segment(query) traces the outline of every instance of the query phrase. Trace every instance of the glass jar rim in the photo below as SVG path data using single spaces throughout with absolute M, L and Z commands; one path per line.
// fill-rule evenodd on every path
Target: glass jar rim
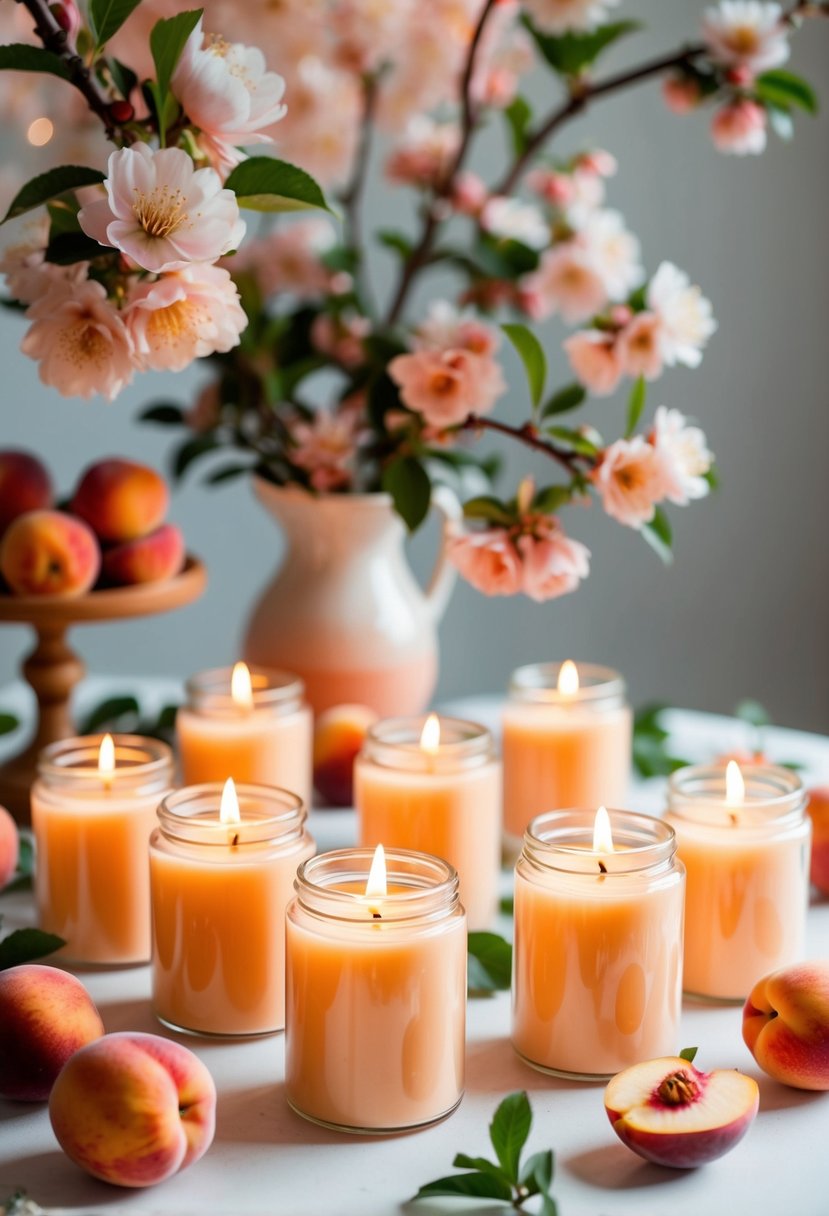
M 459 881 L 457 871 L 448 861 L 433 855 L 404 849 L 384 849 L 389 887 L 405 887 L 383 896 L 365 896 L 364 889 L 375 853 L 375 848 L 354 848 L 329 851 L 307 859 L 298 868 L 294 883 L 297 901 L 304 909 L 325 919 L 358 924 L 395 923 L 442 918 L 459 907 Z M 345 884 L 356 886 L 355 890 L 342 889 Z M 374 915 L 379 906 L 382 910 L 379 915 Z
M 276 710 L 286 712 L 299 706 L 303 701 L 305 690 L 304 682 L 299 676 L 286 671 L 253 664 L 246 664 L 250 673 L 252 690 L 252 710 Z M 238 716 L 247 710 L 233 699 L 231 692 L 233 665 L 205 670 L 190 677 L 184 682 L 188 706 L 203 713 Z
M 481 724 L 464 719 L 434 714 L 440 725 L 440 738 L 436 750 L 425 749 L 420 742 L 426 718 L 413 716 L 382 719 L 368 727 L 362 750 L 362 757 L 380 766 L 414 772 L 447 772 L 485 764 L 494 759 L 495 749 L 491 732 Z
M 299 796 L 282 788 L 251 783 L 234 783 L 242 818 L 240 823 L 221 823 L 219 812 L 224 784 L 216 782 L 190 786 L 175 790 L 162 799 L 157 809 L 159 828 L 164 836 L 177 841 L 209 846 L 244 845 L 275 841 L 285 845 L 303 836 L 307 815 L 305 804 Z
M 801 778 L 792 770 L 779 765 L 751 763 L 739 765 L 745 788 L 745 801 L 735 806 L 726 801 L 726 763 L 689 765 L 677 770 L 670 775 L 668 783 L 668 805 L 670 813 L 730 830 L 739 822 L 740 811 L 751 813 L 745 817 L 744 826 L 753 827 L 803 818 L 807 804 L 807 793 Z M 726 821 L 721 819 L 722 810 L 727 810 L 733 818 Z M 711 820 L 712 812 L 718 817 Z
M 595 853 L 592 847 L 595 810 L 584 808 L 567 808 L 545 812 L 532 820 L 525 832 L 522 856 L 543 868 L 594 875 L 601 872 L 609 877 L 653 868 L 670 862 L 677 850 L 676 834 L 670 824 L 654 816 L 622 809 L 607 808 L 615 847 L 612 853 Z
M 592 663 L 575 663 L 579 678 L 579 689 L 572 693 L 561 693 L 558 688 L 558 680 L 565 661 L 558 661 L 524 665 L 514 670 L 510 679 L 509 692 L 511 699 L 523 702 L 539 704 L 572 705 L 594 704 L 608 700 L 623 700 L 626 690 L 625 680 L 620 673 L 609 667 Z
M 161 740 L 132 734 L 101 732 L 97 734 L 71 737 L 48 745 L 40 752 L 37 768 L 38 779 L 49 789 L 59 789 L 68 794 L 80 794 L 105 787 L 118 792 L 133 792 L 167 788 L 172 783 L 174 760 L 172 749 Z M 98 760 L 101 744 L 108 733 L 112 739 L 115 751 L 116 768 L 104 776 L 99 772 Z

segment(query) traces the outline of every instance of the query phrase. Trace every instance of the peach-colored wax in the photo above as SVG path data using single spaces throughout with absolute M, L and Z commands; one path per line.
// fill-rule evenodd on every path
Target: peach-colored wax
M 312 714 L 306 705 L 287 713 L 276 713 L 266 708 L 240 709 L 225 713 L 204 713 L 184 707 L 177 712 L 176 728 L 183 785 L 223 782 L 230 776 L 237 782 L 275 786 L 297 794 L 306 804 L 310 804 L 312 781 Z
M 631 761 L 632 714 L 628 706 L 620 705 L 605 709 L 589 709 L 577 703 L 537 704 L 510 702 L 503 709 L 504 831 L 515 842 L 519 842 L 529 822 L 538 815 L 551 810 L 574 807 L 622 806 L 626 805 Z
M 607 1076 L 641 1060 L 676 1054 L 682 987 L 682 927 L 683 885 L 674 872 L 661 880 L 634 873 L 599 875 L 556 873 L 532 879 L 516 874 L 512 1041 L 519 1054 L 542 1069 L 585 1076 Z
M 274 847 L 273 842 L 197 845 L 175 841 L 160 842 L 158 830 L 153 837 L 150 858 L 153 942 L 153 1012 L 167 1024 L 207 1034 L 240 1035 L 267 1033 L 283 1028 L 285 1019 L 285 963 L 284 930 L 285 910 L 293 894 L 293 883 L 297 866 L 314 852 L 313 843 L 306 834 L 289 847 Z
M 132 964 L 150 959 L 150 897 L 147 867 L 147 846 L 156 821 L 156 809 L 163 792 L 128 795 L 113 789 L 88 790 L 68 798 L 53 790 L 46 794 L 40 782 L 34 783 L 31 796 L 32 826 L 36 844 L 35 892 L 41 928 L 66 940 L 63 955 L 72 962 L 98 964 Z
M 744 812 L 737 808 L 733 824 L 723 808 L 721 825 L 688 821 L 685 817 L 668 814 L 664 817 L 676 830 L 679 855 L 687 870 L 684 988 L 690 994 L 724 1000 L 743 1001 L 763 975 L 802 959 L 804 952 L 808 885 L 810 829 L 808 819 L 781 835 L 739 827 L 739 818 Z
M 461 901 L 466 911 L 470 931 L 489 928 L 497 910 L 501 825 L 501 765 L 493 761 L 456 771 L 414 771 L 383 767 L 361 756 L 355 766 L 355 803 L 358 812 L 361 846 L 385 845 L 431 854 L 447 860 L 458 871 Z
M 294 903 L 287 911 L 286 1094 L 291 1105 L 312 1120 L 358 1130 L 403 1128 L 436 1120 L 456 1107 L 463 1091 L 465 1038 L 466 975 L 466 926 L 463 914 L 426 928 L 391 922 L 326 924 L 318 930 Z

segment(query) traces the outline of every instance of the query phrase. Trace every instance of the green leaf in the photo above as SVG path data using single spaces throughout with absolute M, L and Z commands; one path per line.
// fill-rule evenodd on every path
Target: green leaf
M 576 76 L 593 64 L 600 54 L 621 38 L 641 28 L 641 22 L 629 20 L 602 25 L 589 33 L 569 33 L 556 37 L 544 34 L 536 28 L 528 18 L 524 18 L 524 23 L 530 32 L 543 56 L 553 69 L 564 76 Z
M 51 236 L 45 254 L 45 262 L 52 264 L 66 266 L 91 260 L 102 255 L 112 254 L 113 250 L 103 246 L 81 231 L 64 231 Z
M 552 1196 L 544 1195 L 538 1210 L 537 1216 L 558 1216 L 558 1208 L 556 1203 Z
M 66 233 L 77 233 L 82 232 L 77 217 L 80 208 L 74 195 L 67 198 L 57 200 L 47 204 L 47 209 L 50 219 L 49 241 L 60 235 Z
M 672 546 L 672 531 L 667 517 L 661 508 L 657 507 L 652 520 L 642 526 L 641 531 L 644 538 L 665 564 L 669 564 L 673 561 Z
M 462 1153 L 457 1153 L 452 1163 L 454 1167 L 473 1170 L 495 1177 L 505 1182 L 509 1185 L 510 1181 L 506 1176 L 501 1166 L 485 1158 L 472 1156 Z
M 172 17 L 160 20 L 154 24 L 150 34 L 150 46 L 156 71 L 157 99 L 160 105 L 165 103 L 171 79 L 186 44 L 203 13 L 203 8 L 178 13 Z
M 321 189 L 314 179 L 302 169 L 283 161 L 266 157 L 253 157 L 239 164 L 225 181 L 225 187 L 235 192 L 240 207 L 252 210 L 270 212 L 280 212 L 309 209 L 331 210 Z
M 399 231 L 385 229 L 377 232 L 376 236 L 379 243 L 399 254 L 404 260 L 409 258 L 413 250 L 413 245 L 410 239 Z
M 249 475 L 254 466 L 241 464 L 224 465 L 212 472 L 205 479 L 205 484 L 211 486 L 219 485 L 229 481 L 235 480 L 242 476 Z
M 506 1202 L 512 1201 L 512 1188 L 506 1181 L 502 1181 L 489 1174 L 477 1172 L 449 1176 L 436 1180 L 421 1187 L 413 1198 L 415 1200 L 439 1196 L 459 1196 L 494 1199 Z
M 630 395 L 628 405 L 625 438 L 630 438 L 635 431 L 645 406 L 647 390 L 644 377 L 640 375 L 635 382 Z
M 13 732 L 19 727 L 20 723 L 19 719 L 13 714 L 4 712 L 0 712 L 0 736 Z
M 720 480 L 718 471 L 716 465 L 712 465 L 707 472 L 703 475 L 709 486 L 712 492 L 718 490 L 720 485 Z
M 570 487 L 558 485 L 553 485 L 540 490 L 536 495 L 533 502 L 533 509 L 544 514 L 554 514 L 563 506 L 570 502 L 572 496 Z
M 534 407 L 537 407 L 543 394 L 547 371 L 547 362 L 544 350 L 538 338 L 527 326 L 519 323 L 502 324 L 501 328 L 521 358 L 526 372 L 531 400 Z
M 114 84 L 125 100 L 129 100 L 132 93 L 138 83 L 138 78 L 135 72 L 115 58 L 108 58 L 108 65 Z
M 548 1191 L 552 1183 L 554 1172 L 554 1156 L 552 1150 L 543 1150 L 531 1155 L 525 1162 L 521 1169 L 520 1181 L 525 1185 L 530 1185 L 534 1182 L 538 1191 L 543 1193 Z
M 139 710 L 138 700 L 133 695 L 122 695 L 105 699 L 91 710 L 78 729 L 79 735 L 87 735 L 95 733 L 103 726 L 112 724 L 128 715 L 137 717 Z
M 532 1113 L 527 1093 L 522 1090 L 506 1096 L 498 1107 L 489 1128 L 491 1142 L 501 1165 L 511 1182 L 517 1184 L 519 1180 L 519 1165 L 521 1153 L 529 1134 L 532 1122 Z
M 66 944 L 61 937 L 32 928 L 24 928 L 13 932 L 0 942 L 0 970 L 4 970 L 32 960 L 50 955 Z
M 468 984 L 471 992 L 488 992 L 509 990 L 511 982 L 512 958 L 512 945 L 498 934 L 487 932 L 473 932 L 468 934 Z
M 422 464 L 414 456 L 401 456 L 389 463 L 383 471 L 381 482 L 383 490 L 392 496 L 395 509 L 402 518 L 411 532 L 415 532 L 428 514 L 431 498 L 431 483 L 428 475 Z
M 146 409 L 137 417 L 140 422 L 150 422 L 165 426 L 179 426 L 185 424 L 185 413 L 181 407 L 170 403 L 159 403 Z
M 0 69 L 17 70 L 51 74 L 67 81 L 71 79 L 68 67 L 60 57 L 40 47 L 16 43 L 0 46 Z
M 502 914 L 511 916 L 514 915 L 514 897 L 502 897 L 499 902 L 499 909 Z
M 753 699 L 743 699 L 736 707 L 734 713 L 735 717 L 757 729 L 763 729 L 772 724 L 768 713 L 761 703 Z
M 463 507 L 464 515 L 468 518 L 482 519 L 506 526 L 512 525 L 515 521 L 514 515 L 510 513 L 500 500 L 492 496 L 480 495 L 465 502 Z
M 509 129 L 512 152 L 516 157 L 522 155 L 527 147 L 532 117 L 532 110 L 530 104 L 523 96 L 517 95 L 503 113 Z
M 756 78 L 753 87 L 759 99 L 785 110 L 790 106 L 796 106 L 813 115 L 818 112 L 818 98 L 812 86 L 804 79 L 790 72 L 777 69 L 763 73 Z
M 193 462 L 221 446 L 221 441 L 215 434 L 209 432 L 185 441 L 174 452 L 172 467 L 173 478 L 178 481 Z
M 576 382 L 558 390 L 541 409 L 541 417 L 543 418 L 571 411 L 581 405 L 587 397 L 587 393 L 584 387 Z
M 684 1048 L 679 1053 L 679 1057 L 688 1062 L 692 1063 L 698 1052 L 698 1047 L 694 1047 L 690 1048 Z
M 54 199 L 67 192 L 81 187 L 100 183 L 105 180 L 105 175 L 99 170 L 81 166 L 62 166 L 38 175 L 22 187 L 13 200 L 5 216 L 1 222 L 5 222 Z
M 95 49 L 98 50 L 114 36 L 142 0 L 90 0 L 89 7 L 89 17 L 96 41 Z
M 546 428 L 546 433 L 552 438 L 561 441 L 578 454 L 593 457 L 597 455 L 598 451 L 596 445 L 575 430 L 558 426 Z

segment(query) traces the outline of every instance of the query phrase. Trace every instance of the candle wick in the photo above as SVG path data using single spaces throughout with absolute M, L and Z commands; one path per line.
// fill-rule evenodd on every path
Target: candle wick
M 605 876 L 608 872 L 606 865 L 603 861 L 599 860 L 598 864 L 600 873 Z
M 237 846 L 239 842 L 239 834 L 235 832 L 231 842 L 231 846 Z
M 729 819 L 732 826 L 737 826 L 738 820 L 738 816 L 733 812 L 729 812 Z
M 375 909 L 372 912 L 372 918 L 375 920 L 381 920 L 382 918 L 381 913 Z

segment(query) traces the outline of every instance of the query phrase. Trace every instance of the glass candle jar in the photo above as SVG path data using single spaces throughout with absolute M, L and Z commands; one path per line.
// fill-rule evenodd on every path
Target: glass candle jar
M 36 847 L 35 892 L 41 928 L 67 941 L 60 957 L 77 964 L 125 965 L 146 962 L 150 956 L 150 897 L 146 847 L 154 826 L 157 804 L 173 784 L 173 757 L 170 748 L 156 740 L 126 735 L 112 735 L 113 750 L 107 762 L 105 736 L 98 735 L 60 741 L 43 749 L 31 795 L 32 825 Z
M 188 785 L 222 782 L 231 776 L 235 781 L 274 786 L 292 791 L 310 806 L 312 783 L 312 717 L 310 708 L 304 703 L 304 684 L 292 674 L 257 667 L 243 668 L 250 681 L 233 684 L 233 667 L 199 673 L 186 682 L 187 704 L 176 713 L 176 729 L 183 784 Z
M 768 973 L 803 957 L 809 885 L 810 826 L 805 789 L 798 776 L 786 768 L 768 765 L 742 766 L 743 794 L 727 798 L 725 765 L 685 767 L 670 776 L 667 819 L 676 831 L 679 854 L 687 869 L 686 924 L 684 975 L 685 990 L 689 995 L 729 1002 L 743 1002 L 756 981 Z
M 616 671 L 598 665 L 568 662 L 531 665 L 516 669 L 511 680 L 508 701 L 503 711 L 504 821 L 508 850 L 516 854 L 529 821 L 548 810 L 572 807 L 623 806 L 627 799 L 632 749 L 632 711 L 626 702 L 624 680 Z
M 495 756 L 491 733 L 482 726 L 458 719 L 432 715 L 428 718 L 404 718 L 383 720 L 370 728 L 355 767 L 355 800 L 360 828 L 360 844 L 369 848 L 382 844 L 426 853 L 447 859 L 459 874 L 460 896 L 471 931 L 490 927 L 497 909 L 501 824 L 501 766 Z
M 564 810 L 541 815 L 530 824 L 516 869 L 512 1043 L 521 1057 L 542 1071 L 589 1080 L 603 1079 L 638 1061 L 676 1054 L 681 1003 L 684 871 L 677 859 L 674 830 L 660 820 L 626 811 L 609 811 L 613 851 L 596 851 L 593 846 L 594 811 Z
M 226 1036 L 268 1034 L 283 1028 L 285 1019 L 285 910 L 291 898 L 297 866 L 313 854 L 315 846 L 305 827 L 306 809 L 296 794 L 275 788 L 244 784 L 236 787 L 240 820 L 228 823 L 220 819 L 222 786 L 208 785 L 185 788 L 164 799 L 158 810 L 158 825 L 150 840 L 150 874 L 153 922 L 152 1001 L 155 1015 L 172 1029 Z
M 296 895 L 287 913 L 286 1093 L 291 1108 L 312 1121 L 350 1132 L 392 1132 L 431 1123 L 452 1112 L 462 1097 L 464 1079 L 467 938 L 465 916 L 458 898 L 458 876 L 449 863 L 428 855 L 397 850 L 387 852 L 388 894 L 365 895 L 374 850 L 340 850 L 314 857 L 297 870 Z

